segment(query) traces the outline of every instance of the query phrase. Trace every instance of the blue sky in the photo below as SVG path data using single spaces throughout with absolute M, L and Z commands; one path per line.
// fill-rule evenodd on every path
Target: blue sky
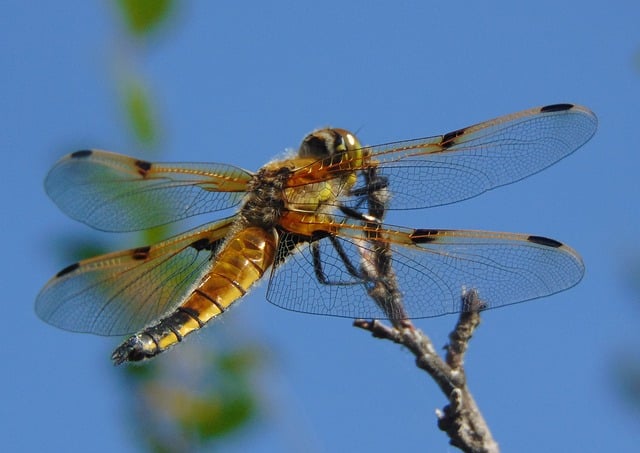
M 640 255 L 637 238 L 640 224 L 637 132 L 640 109 L 639 31 L 640 5 L 632 1 L 590 2 L 543 0 L 535 2 L 435 2 L 399 1 L 387 6 L 370 2 L 218 2 L 190 1 L 180 7 L 172 28 L 140 49 L 128 46 L 108 1 L 43 2 L 37 8 L 28 2 L 4 1 L 0 25 L 1 151 L 7 170 L 0 180 L 2 199 L 4 326 L 0 433 L 7 451 L 136 451 L 117 374 L 108 357 L 118 340 L 63 332 L 44 324 L 33 313 L 33 302 L 40 287 L 61 267 L 59 237 L 90 234 L 85 227 L 64 217 L 44 194 L 42 182 L 47 170 L 61 154 L 92 146 L 139 155 L 124 122 L 115 82 L 128 66 L 145 75 L 158 97 L 163 159 L 178 161 L 220 161 L 254 169 L 297 143 L 308 131 L 327 124 L 357 130 L 362 141 L 370 144 L 437 134 L 529 107 L 560 102 L 582 103 L 596 112 L 601 123 L 595 138 L 575 154 L 532 178 L 456 205 L 395 215 L 390 222 L 424 228 L 471 228 L 533 233 L 563 240 L 582 253 L 588 271 L 579 286 L 552 297 L 486 313 L 467 354 L 467 368 L 471 389 L 503 451 L 629 451 L 637 448 L 639 415 L 616 394 L 611 367 L 615 357 L 624 352 L 640 357 L 640 305 L 627 280 L 630 260 Z M 436 428 L 434 410 L 446 404 L 435 384 L 414 367 L 412 356 L 395 345 L 380 342 L 351 327 L 350 321 L 285 312 L 265 302 L 263 283 L 212 329 L 238 330 L 238 335 L 260 343 L 271 359 L 255 384 L 264 391 L 266 418 L 225 445 L 229 451 L 296 451 L 302 445 L 314 445 L 316 451 L 387 451 L 391 448 L 450 451 L 446 437 Z M 438 346 L 444 345 L 455 316 L 417 322 Z

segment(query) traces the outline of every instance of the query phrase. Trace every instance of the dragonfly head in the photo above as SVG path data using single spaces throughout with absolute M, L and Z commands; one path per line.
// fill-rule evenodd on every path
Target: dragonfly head
M 326 128 L 314 131 L 305 137 L 300 146 L 298 153 L 299 157 L 311 157 L 321 159 L 321 158 L 330 157 L 343 153 L 361 149 L 362 147 L 355 135 L 345 129 L 335 128 Z

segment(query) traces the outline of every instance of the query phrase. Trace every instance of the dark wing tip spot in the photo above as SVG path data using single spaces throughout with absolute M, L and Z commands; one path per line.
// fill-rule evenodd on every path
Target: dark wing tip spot
M 536 236 L 532 235 L 527 238 L 527 240 L 533 243 L 549 247 L 557 248 L 562 247 L 562 243 L 553 239 L 540 236 Z
M 74 271 L 79 268 L 79 263 L 75 263 L 70 265 L 66 267 L 60 271 L 56 274 L 56 278 L 59 278 Z
M 93 152 L 92 150 L 84 149 L 86 150 L 81 150 L 74 152 L 71 154 L 71 158 L 85 158 L 91 155 Z
M 432 242 L 436 240 L 440 230 L 434 229 L 417 229 L 411 233 L 410 237 L 413 242 L 417 244 L 426 243 Z
M 553 112 L 564 111 L 572 109 L 574 106 L 574 104 L 565 103 L 561 103 L 559 104 L 554 104 L 542 107 L 540 110 L 542 112 Z

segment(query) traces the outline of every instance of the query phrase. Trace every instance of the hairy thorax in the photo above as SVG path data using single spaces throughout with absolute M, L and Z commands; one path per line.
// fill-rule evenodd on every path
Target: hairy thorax
M 246 198 L 240 213 L 241 218 L 249 224 L 265 228 L 274 228 L 278 223 L 286 204 L 284 197 L 284 190 L 286 182 L 292 170 L 288 167 L 272 168 L 264 167 L 255 174 L 248 186 L 248 190 Z

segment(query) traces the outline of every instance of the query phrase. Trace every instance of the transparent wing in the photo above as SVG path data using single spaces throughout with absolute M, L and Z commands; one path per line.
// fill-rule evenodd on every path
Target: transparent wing
M 138 331 L 168 314 L 178 306 L 189 293 L 191 289 L 210 268 L 215 251 L 228 232 L 234 218 L 230 218 L 209 224 L 149 247 L 143 247 L 104 255 L 81 261 L 62 270 L 41 290 L 36 301 L 36 312 L 40 318 L 50 324 L 66 330 L 104 335 L 123 335 Z
M 86 150 L 70 154 L 61 159 L 50 171 L 45 181 L 46 191 L 63 212 L 75 219 L 98 229 L 108 231 L 134 231 L 165 224 L 199 214 L 221 210 L 237 205 L 241 201 L 252 174 L 231 165 L 182 163 L 177 164 L 152 163 L 119 154 L 95 150 Z
M 490 189 L 517 181 L 542 170 L 570 154 L 587 142 L 597 130 L 597 117 L 585 107 L 569 104 L 558 104 L 523 111 L 434 137 L 404 141 L 366 148 L 371 154 L 370 162 L 362 165 L 358 161 L 352 168 L 357 171 L 366 170 L 375 164 L 377 177 L 387 181 L 390 197 L 389 209 L 406 209 L 423 208 L 451 203 L 476 196 Z M 346 194 L 342 204 L 363 206 L 363 197 Z M 336 173 L 344 173 L 345 163 L 334 163 Z M 367 185 L 360 173 L 356 189 Z
M 583 277 L 584 267 L 580 256 L 568 246 L 547 238 L 519 234 L 456 230 L 411 230 L 394 227 L 375 231 L 380 241 L 390 245 L 392 274 L 372 278 L 369 268 L 380 247 L 366 238 L 375 230 L 346 224 L 341 228 L 339 236 L 330 235 L 312 243 L 302 242 L 295 235 L 284 235 L 281 253 L 280 264 L 273 269 L 267 295 L 269 302 L 289 310 L 317 314 L 354 318 L 388 318 L 388 314 L 374 303 L 369 293 L 379 281 L 394 278 L 402 295 L 406 317 L 413 318 L 433 317 L 460 311 L 462 290 L 476 289 L 489 309 L 545 296 L 570 288 Z

